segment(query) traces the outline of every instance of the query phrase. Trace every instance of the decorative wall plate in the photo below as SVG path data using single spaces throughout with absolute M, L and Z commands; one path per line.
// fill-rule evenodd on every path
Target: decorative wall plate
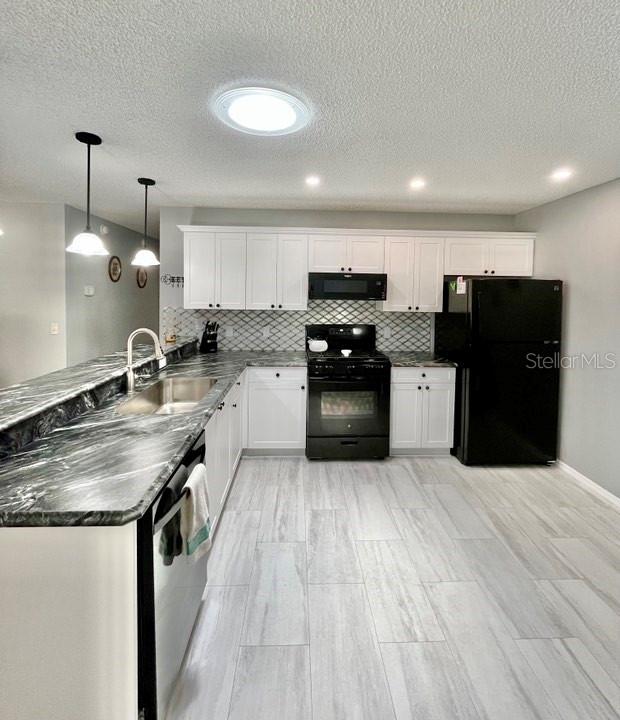
M 119 257 L 115 255 L 110 257 L 108 264 L 108 273 L 109 277 L 112 282 L 118 282 L 121 276 L 122 272 L 122 265 L 121 261 Z
M 139 288 L 143 288 L 147 285 L 148 275 L 146 269 L 142 267 L 139 267 L 136 273 L 136 280 Z

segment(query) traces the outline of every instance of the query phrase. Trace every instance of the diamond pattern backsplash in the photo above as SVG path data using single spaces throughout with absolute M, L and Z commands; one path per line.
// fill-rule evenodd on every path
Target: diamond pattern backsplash
M 377 348 L 384 351 L 431 351 L 431 313 L 408 313 L 384 312 L 377 309 L 374 303 L 365 301 L 311 300 L 306 311 L 216 310 L 195 310 L 171 307 L 163 307 L 161 315 L 161 332 L 163 336 L 175 333 L 180 336 L 201 335 L 206 321 L 219 321 L 218 348 L 225 351 L 255 350 L 280 351 L 297 351 L 305 349 L 305 325 L 323 323 L 339 324 L 350 323 L 371 323 L 377 326 Z

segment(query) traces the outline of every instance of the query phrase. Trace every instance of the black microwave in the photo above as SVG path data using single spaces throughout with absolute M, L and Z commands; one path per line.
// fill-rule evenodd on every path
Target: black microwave
M 387 274 L 367 273 L 309 273 L 309 299 L 332 299 L 382 301 L 386 300 Z

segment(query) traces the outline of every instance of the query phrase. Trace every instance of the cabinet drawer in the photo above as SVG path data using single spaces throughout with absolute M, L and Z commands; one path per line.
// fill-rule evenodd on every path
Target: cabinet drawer
M 276 382 L 289 383 L 305 383 L 307 371 L 306 367 L 282 367 L 254 368 L 250 367 L 248 370 L 248 380 L 250 384 L 259 383 L 272 383 Z
M 453 383 L 455 380 L 455 368 L 430 366 L 428 367 L 400 367 L 392 368 L 391 379 L 392 383 L 423 382 L 429 383 L 430 382 Z

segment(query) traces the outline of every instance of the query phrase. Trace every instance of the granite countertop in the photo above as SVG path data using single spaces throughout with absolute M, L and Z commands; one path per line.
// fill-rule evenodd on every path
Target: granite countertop
M 393 367 L 457 367 L 456 363 L 437 356 L 431 353 L 411 351 L 403 352 L 388 352 L 386 353 L 390 359 Z
M 119 378 L 125 373 L 127 365 L 127 352 L 119 351 L 53 372 L 22 383 L 13 385 L 0 389 L 0 431 L 40 414 L 61 403 L 77 396 L 115 378 Z M 134 352 L 135 367 L 139 368 L 148 362 L 154 355 L 153 343 L 135 345 Z M 166 345 L 163 352 L 167 355 L 198 338 L 189 338 L 174 345 Z
M 155 499 L 185 454 L 197 438 L 221 400 L 247 366 L 306 366 L 306 352 L 261 352 L 257 351 L 194 355 L 173 364 L 138 385 L 137 393 L 163 377 L 184 376 L 207 376 L 217 378 L 215 385 L 191 413 L 174 416 L 119 415 L 116 408 L 128 398 L 125 394 L 118 394 L 93 411 L 84 414 L 0 462 L 0 526 L 122 525 L 141 517 Z M 49 397 L 75 392 L 75 387 L 88 380 L 85 367 L 72 387 L 69 378 L 72 368 L 40 379 L 41 387 L 47 387 Z M 102 359 L 93 361 L 94 372 L 104 379 L 109 373 L 123 370 Z M 54 395 L 52 375 L 57 376 L 63 388 Z

